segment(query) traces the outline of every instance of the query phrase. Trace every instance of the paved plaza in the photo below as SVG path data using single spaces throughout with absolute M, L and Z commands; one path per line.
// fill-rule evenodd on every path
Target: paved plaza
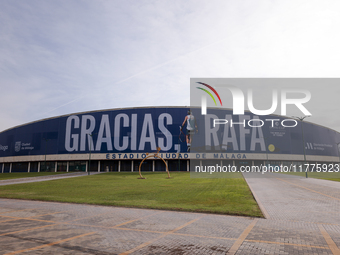
M 0 199 L 0 254 L 180 254 L 326 254 L 340 254 L 340 182 L 335 182 L 276 174 L 271 174 L 261 178 L 253 174 L 244 174 L 245 178 L 261 208 L 266 218 L 256 218 L 170 211 L 59 203 L 5 199 Z

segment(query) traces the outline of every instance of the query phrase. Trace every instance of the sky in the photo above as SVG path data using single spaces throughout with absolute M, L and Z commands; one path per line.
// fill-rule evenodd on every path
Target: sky
M 104 0 L 58 0 L 48 1 L 0 0 L 0 131 L 29 122 L 66 114 L 103 109 L 149 106 L 190 106 L 190 78 L 335 78 L 339 77 L 340 55 L 340 32 L 339 1 L 289 0 L 285 1 L 253 0 L 238 1 L 214 0 L 158 1 Z M 319 86 L 311 88 L 312 98 L 318 107 L 313 107 L 313 114 L 309 121 L 340 131 L 339 104 L 340 86 L 333 85 L 327 87 Z

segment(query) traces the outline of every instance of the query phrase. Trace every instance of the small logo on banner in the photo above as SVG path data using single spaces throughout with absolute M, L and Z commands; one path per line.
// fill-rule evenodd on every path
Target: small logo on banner
M 8 150 L 8 146 L 4 146 L 0 144 L 0 151 L 4 151 Z
M 21 148 L 21 141 L 19 141 L 15 143 L 15 152 L 19 152 Z
M 306 143 L 307 147 L 306 145 L 306 149 L 314 150 L 313 145 L 312 143 Z

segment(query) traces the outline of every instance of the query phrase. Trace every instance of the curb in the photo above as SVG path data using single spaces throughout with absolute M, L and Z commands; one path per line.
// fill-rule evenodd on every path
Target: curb
M 249 184 L 247 180 L 244 176 L 242 173 L 242 175 L 247 184 L 249 188 L 252 193 L 252 194 L 260 209 L 262 213 L 265 218 L 265 219 L 269 219 L 270 217 L 270 216 L 263 205 L 258 197 L 252 188 Z

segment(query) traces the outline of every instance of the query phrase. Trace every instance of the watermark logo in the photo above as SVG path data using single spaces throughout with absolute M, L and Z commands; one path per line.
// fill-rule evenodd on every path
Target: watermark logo
M 278 99 L 280 99 L 281 115 L 287 115 L 287 105 L 294 105 L 305 115 L 311 116 L 312 115 L 303 104 L 309 102 L 311 98 L 311 94 L 308 90 L 298 89 L 281 89 L 279 92 L 276 88 L 272 90 L 272 96 L 271 100 L 272 104 L 270 108 L 265 110 L 259 110 L 254 107 L 253 98 L 253 90 L 248 88 L 247 93 L 247 103 L 249 111 L 254 114 L 263 116 L 273 114 L 279 106 Z M 219 92 L 229 91 L 231 93 L 233 102 L 233 115 L 244 115 L 245 109 L 244 110 L 245 102 L 245 96 L 242 90 L 236 86 L 230 85 L 219 85 Z M 201 103 L 201 114 L 206 116 L 207 112 L 207 103 L 206 96 L 202 96 Z M 198 83 L 205 86 L 211 90 L 218 98 L 222 107 L 222 101 L 219 94 L 217 92 L 213 87 L 205 83 L 197 82 Z M 208 93 L 213 100 L 217 107 L 217 104 L 215 99 L 211 92 L 204 88 L 196 87 Z M 298 94 L 303 96 L 299 98 L 291 98 L 288 96 L 292 94 Z
M 217 97 L 218 98 L 221 105 L 223 107 L 222 102 L 220 97 L 216 90 L 211 86 L 207 84 L 200 82 L 196 82 L 198 83 L 204 86 L 205 86 L 211 90 Z M 206 96 L 202 96 L 201 103 L 202 111 L 202 115 L 206 115 L 207 103 L 207 101 Z M 216 100 L 215 99 L 213 95 L 206 89 L 199 87 L 196 88 L 202 90 L 205 92 L 212 98 L 216 106 L 217 106 Z

